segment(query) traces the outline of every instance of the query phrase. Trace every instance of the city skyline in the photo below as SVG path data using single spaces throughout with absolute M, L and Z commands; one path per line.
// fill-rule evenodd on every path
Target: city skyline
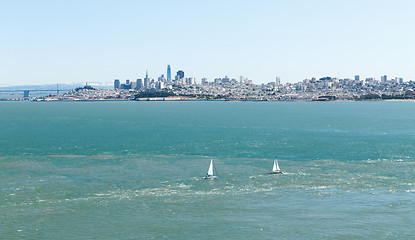
M 301 80 L 288 82 L 289 81 L 281 81 L 281 76 L 276 76 L 273 80 L 265 82 L 256 82 L 249 77 L 241 75 L 237 76 L 231 76 L 226 74 L 223 76 L 216 76 L 211 79 L 206 77 L 197 78 L 188 75 L 188 72 L 180 68 L 174 69 L 168 64 L 165 72 L 150 74 L 147 68 L 144 73 L 139 73 L 124 79 L 120 78 L 116 78 L 105 82 L 101 81 L 93 82 L 89 82 L 91 84 L 98 87 L 106 87 L 114 85 L 114 80 L 119 82 L 120 86 L 122 85 L 121 81 L 133 83 L 141 80 L 143 86 L 147 86 L 152 81 L 166 81 L 171 82 L 179 79 L 185 80 L 190 79 L 194 82 L 200 84 L 204 82 L 214 82 L 218 79 L 227 78 L 234 81 L 243 82 L 243 80 L 248 81 L 252 84 L 267 84 L 272 82 L 276 82 L 280 84 L 293 84 L 302 82 L 307 80 L 327 78 L 326 77 L 338 79 L 353 80 L 376 80 L 383 82 L 397 80 L 401 82 L 407 81 L 405 82 L 413 81 L 413 79 L 404 79 L 401 74 L 396 76 L 390 75 L 385 73 L 379 76 L 365 76 L 356 74 L 352 76 L 325 75 L 319 76 L 309 76 Z M 84 84 L 88 85 L 88 82 L 66 82 L 47 83 L 43 84 L 39 83 L 15 85 L 3 81 L 0 88 L 16 87 L 23 86 L 34 86 L 63 84 L 64 85 L 75 85 Z
M 185 77 L 186 71 L 182 70 L 181 68 L 177 68 L 177 70 L 172 70 L 173 68 L 168 63 L 166 72 L 156 73 L 151 74 L 148 70 L 145 70 L 145 73 L 139 73 L 134 76 L 129 77 L 124 79 L 120 78 L 109 79 L 108 81 L 104 82 L 102 81 L 92 82 L 92 85 L 106 87 L 114 85 L 114 81 L 125 82 L 131 82 L 142 81 L 143 86 L 147 84 L 153 80 L 158 80 L 163 77 L 166 80 L 173 80 L 179 76 L 176 75 L 180 74 L 179 79 L 183 79 L 192 78 L 195 82 L 200 84 L 204 81 L 210 82 L 214 82 L 216 79 L 220 79 L 225 77 L 230 79 L 236 80 L 240 82 L 244 79 L 248 80 L 254 84 L 265 84 L 276 81 L 282 84 L 289 83 L 293 84 L 301 82 L 305 80 L 318 79 L 327 77 L 339 79 L 369 80 L 378 80 L 382 82 L 387 81 L 399 79 L 401 82 L 406 81 L 411 81 L 414 79 L 404 79 L 401 74 L 396 76 L 387 74 L 386 73 L 379 76 L 368 76 L 360 75 L 356 74 L 351 76 L 326 75 L 316 76 L 309 76 L 303 79 L 296 81 L 283 81 L 280 76 L 276 76 L 269 81 L 263 82 L 256 82 L 249 77 L 241 75 L 237 76 L 231 76 L 226 74 L 223 76 L 216 76 L 212 78 L 207 78 L 202 76 L 201 78 L 196 78 L 187 74 Z M 36 86 L 45 85 L 52 85 L 61 84 L 65 85 L 88 84 L 88 82 L 64 82 L 48 83 L 18 84 L 14 85 L 7 82 L 1 82 L 0 87 Z M 170 74 L 173 72 L 173 75 Z
M 153 2 L 131 1 L 114 2 L 82 1 L 60 2 L 44 1 L 5 1 L 0 10 L 0 27 L 5 37 L 0 45 L 1 56 L 0 85 L 14 85 L 86 82 L 112 82 L 115 78 L 120 80 L 142 78 L 142 71 L 147 69 L 154 80 L 166 71 L 166 66 L 170 65 L 173 76 L 179 69 L 200 82 L 202 78 L 213 79 L 226 76 L 238 79 L 241 74 L 257 84 L 271 82 L 280 77 L 282 83 L 295 83 L 308 78 L 328 76 L 350 78 L 356 75 L 379 78 L 383 75 L 401 77 L 406 80 L 415 80 L 415 70 L 411 67 L 415 53 L 411 40 L 415 37 L 411 24 L 415 19 L 412 11 L 415 7 L 415 1 L 330 1 L 326 0 L 306 1 L 214 1 L 202 3 L 189 1 L 163 1 Z
M 193 77 L 185 78 L 183 71 L 179 71 L 173 80 L 166 79 L 163 74 L 157 80 L 148 78 L 148 71 L 143 83 L 142 78 L 136 81 L 126 80 L 123 84 L 119 79 L 114 80 L 113 89 L 96 89 L 88 85 L 74 89 L 61 95 L 54 95 L 31 97 L 29 92 L 34 90 L 25 90 L 22 97 L 7 99 L 11 101 L 27 100 L 36 101 L 102 101 L 106 100 L 123 101 L 139 100 L 144 101 L 179 101 L 188 100 L 207 101 L 211 100 L 234 101 L 323 101 L 344 100 L 348 101 L 385 100 L 415 100 L 415 81 L 404 82 L 402 78 L 395 77 L 390 79 L 385 75 L 379 80 L 372 78 L 361 79 L 357 74 L 354 78 L 342 79 L 329 77 L 305 79 L 301 82 L 281 84 L 277 76 L 274 82 L 257 85 L 247 78 L 240 77 L 240 83 L 235 79 L 230 79 L 229 77 L 217 78 L 210 82 L 204 77 L 199 85 Z

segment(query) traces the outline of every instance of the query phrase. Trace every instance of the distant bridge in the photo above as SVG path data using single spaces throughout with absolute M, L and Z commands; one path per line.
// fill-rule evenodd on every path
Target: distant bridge
M 0 93 L 15 93 L 22 92 L 24 95 L 24 97 L 28 97 L 30 96 L 30 92 L 56 92 L 56 95 L 59 95 L 59 92 L 68 92 L 72 90 L 72 89 L 69 90 L 65 89 L 53 89 L 55 90 L 47 89 L 8 89 L 10 90 L 4 89 L 0 89 Z
M 68 91 L 66 92 L 73 90 L 73 89 L 68 90 L 66 89 L 53 90 L 37 89 L 27 89 L 21 90 L 17 89 L 19 90 L 13 89 L 9 90 L 1 89 L 0 92 L 17 92 L 32 91 L 49 92 L 55 92 Z

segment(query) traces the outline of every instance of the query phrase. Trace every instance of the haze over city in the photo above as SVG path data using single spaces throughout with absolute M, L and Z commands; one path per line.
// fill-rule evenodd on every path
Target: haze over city
M 153 79 L 165 73 L 167 64 L 172 66 L 172 73 L 182 69 L 188 76 L 198 79 L 207 78 L 211 81 L 217 77 L 229 76 L 233 78 L 244 76 L 256 83 L 274 82 L 276 76 L 280 77 L 282 82 L 298 82 L 307 78 L 329 76 L 351 79 L 354 75 L 379 78 L 383 75 L 402 77 L 405 81 L 415 79 L 413 40 L 415 36 L 413 28 L 415 1 L 322 1 L 211 1 L 207 2 L 191 1 L 2 1 L 0 11 L 0 29 L 3 35 L 0 46 L 0 85 L 46 84 L 80 82 L 111 82 L 115 79 L 129 79 L 144 78 L 146 69 Z

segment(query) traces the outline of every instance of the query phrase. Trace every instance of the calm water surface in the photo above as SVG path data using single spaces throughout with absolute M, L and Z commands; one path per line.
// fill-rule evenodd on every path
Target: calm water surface
M 203 102 L 58 102 L 54 103 L 0 102 L 0 239 L 415 239 L 415 102 Z M 213 181 L 201 179 L 206 173 L 210 159 L 214 159 L 219 178 Z M 279 158 L 279 164 L 286 175 L 267 175 L 275 158 Z

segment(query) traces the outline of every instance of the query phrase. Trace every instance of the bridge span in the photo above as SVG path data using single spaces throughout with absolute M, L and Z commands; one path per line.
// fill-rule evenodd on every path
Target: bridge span
M 17 93 L 21 92 L 23 93 L 23 97 L 28 97 L 30 96 L 30 92 L 56 92 L 56 95 L 59 95 L 59 92 L 68 92 L 72 90 L 73 89 L 67 90 L 69 89 L 53 89 L 55 90 L 49 89 L 0 89 L 0 93 Z

